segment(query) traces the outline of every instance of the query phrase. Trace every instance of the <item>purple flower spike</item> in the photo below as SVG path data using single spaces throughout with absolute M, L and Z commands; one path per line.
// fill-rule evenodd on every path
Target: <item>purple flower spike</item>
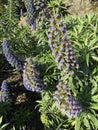
M 26 22 L 30 25 L 32 29 L 36 30 L 36 14 L 35 16 L 36 12 L 36 8 L 31 0 L 24 0 L 25 5 L 27 12 L 26 18 Z
M 20 15 L 22 18 L 23 14 L 23 9 L 20 9 Z
M 10 63 L 12 67 L 15 67 L 15 69 L 20 70 L 22 70 L 22 62 L 18 60 L 16 56 L 14 56 L 14 55 L 10 49 L 9 44 L 10 43 L 6 40 L 4 40 L 4 42 L 2 44 L 2 50 L 4 55 L 6 59 L 9 63 L 9 65 Z M 5 49 L 6 47 L 6 51 Z
M 0 93 L 0 102 L 5 102 L 9 99 L 10 95 L 8 88 L 8 85 L 6 80 L 5 79 L 2 83 Z
M 51 33 L 52 34 L 47 38 L 49 38 L 49 41 L 51 37 L 51 40 L 50 44 L 52 44 L 51 47 L 52 55 L 54 56 L 55 60 L 58 64 L 58 69 L 61 69 L 62 71 L 61 76 L 65 74 L 69 75 L 67 76 L 71 75 L 71 73 L 70 71 L 73 71 L 73 69 L 77 69 L 78 68 L 75 55 L 70 43 L 69 44 L 68 35 L 66 31 L 66 26 L 64 22 L 64 19 L 61 18 L 61 20 L 58 14 L 55 14 L 54 17 L 53 16 L 51 20 L 52 24 L 50 24 L 50 28 L 49 30 Z M 61 60 L 62 59 L 65 61 L 61 62 Z M 66 64 L 69 64 L 69 66 L 66 66 Z M 61 56 L 58 55 L 61 54 Z M 70 72 L 70 74 L 68 74 L 69 72 Z M 52 39 L 51 36 L 52 35 Z
M 70 89 L 69 91 L 67 84 L 66 86 L 66 82 L 59 82 L 57 86 L 57 90 L 54 92 L 54 99 L 58 108 L 61 112 L 63 114 L 67 115 L 69 117 L 73 117 L 77 116 L 82 112 L 82 108 L 78 101 L 74 99 L 74 98 L 71 94 Z
M 29 58 L 26 59 L 26 64 L 25 62 L 23 69 L 24 67 L 23 72 L 23 82 L 24 86 L 27 90 L 31 91 L 35 92 L 34 91 L 38 92 L 42 92 L 44 88 L 45 87 L 43 82 L 39 77 L 39 75 L 36 69 L 34 64 L 33 64 L 31 59 Z

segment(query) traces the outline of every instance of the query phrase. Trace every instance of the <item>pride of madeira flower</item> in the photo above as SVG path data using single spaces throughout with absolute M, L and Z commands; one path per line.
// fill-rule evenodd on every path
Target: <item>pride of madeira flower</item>
M 49 45 L 52 52 L 53 57 L 54 55 L 55 60 L 58 64 L 58 69 L 63 70 L 64 74 L 64 75 L 68 72 L 74 69 L 74 68 L 78 69 L 79 66 L 78 66 L 75 55 L 70 43 L 69 44 L 68 35 L 66 31 L 66 26 L 64 22 L 64 19 L 58 16 L 60 15 L 56 14 L 53 16 L 52 17 L 50 21 L 50 28 L 48 30 Z
M 74 117 L 78 115 L 82 112 L 82 108 L 79 102 L 76 100 L 74 98 L 71 94 L 71 93 L 68 87 L 65 82 L 61 81 L 60 81 L 56 87 L 57 87 L 57 89 L 54 94 L 54 98 L 56 102 L 56 105 L 63 115 L 64 114 L 65 114 L 70 117 Z
M 26 14 L 26 21 L 32 28 L 32 29 L 36 30 L 36 10 L 34 5 L 32 1 L 33 0 L 24 0 L 25 6 L 27 11 Z
M 57 14 L 56 14 L 51 18 L 50 23 L 50 27 L 48 31 L 49 45 L 56 62 L 57 62 L 58 69 L 61 70 L 61 79 L 63 76 L 68 77 L 74 74 L 74 70 L 79 68 L 79 66 L 76 60 L 76 58 L 73 50 L 70 43 L 69 44 L 68 36 L 66 30 L 66 26 L 64 22 L 64 19 L 62 18 Z M 56 102 L 56 104 L 60 111 L 64 114 L 65 114 L 70 117 L 74 117 L 80 114 L 82 110 L 82 108 L 80 104 L 77 100 L 75 100 L 70 91 L 68 86 L 67 85 L 67 81 L 62 81 L 62 80 L 58 83 L 57 88 L 57 89 L 54 93 L 54 98 Z
M 22 62 L 18 60 L 18 58 L 14 55 L 10 49 L 9 43 L 8 40 L 4 40 L 2 44 L 2 50 L 4 55 L 6 59 L 9 63 L 9 65 L 10 63 L 13 68 L 14 66 L 16 70 L 22 70 Z
M 23 73 L 23 82 L 24 86 L 27 90 L 31 91 L 35 92 L 34 91 L 38 92 L 42 92 L 44 88 L 45 87 L 43 82 L 39 77 L 39 75 L 32 60 L 29 58 L 27 58 L 25 64 L 24 62 Z
M 50 14 L 48 10 L 47 4 L 47 0 L 32 0 L 34 1 L 30 0 L 24 0 L 25 6 L 27 11 L 26 14 L 26 21 L 32 28 L 32 29 L 36 30 L 37 19 L 39 22 L 39 20 L 44 19 L 45 19 L 45 20 L 50 18 Z
M 0 102 L 4 102 L 8 100 L 10 96 L 9 90 L 8 89 L 8 85 L 6 80 L 5 79 L 2 83 L 0 93 Z
M 49 0 L 35 0 L 33 1 L 34 3 L 34 7 L 35 5 L 37 15 L 39 15 L 45 18 L 46 19 L 50 18 L 49 10 L 48 9 L 47 4 Z

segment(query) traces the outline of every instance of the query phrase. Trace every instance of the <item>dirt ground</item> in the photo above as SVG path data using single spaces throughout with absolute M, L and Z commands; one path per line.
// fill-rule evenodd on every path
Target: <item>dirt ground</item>
M 69 9 L 69 13 L 70 11 L 71 15 L 83 15 L 87 13 L 92 13 L 92 12 L 96 13 L 97 10 L 98 12 L 98 0 L 68 0 L 68 5 L 72 5 L 71 6 Z

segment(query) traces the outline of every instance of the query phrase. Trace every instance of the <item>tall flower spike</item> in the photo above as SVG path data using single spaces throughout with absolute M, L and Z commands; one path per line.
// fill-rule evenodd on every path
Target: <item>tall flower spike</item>
M 42 92 L 44 88 L 45 87 L 43 82 L 39 77 L 39 75 L 36 69 L 34 64 L 33 64 L 31 59 L 29 58 L 27 58 L 25 64 L 24 63 L 23 74 L 23 82 L 24 86 L 27 90 L 31 91 L 35 92 L 34 91 L 38 92 Z
M 65 83 L 61 81 L 62 82 L 59 82 L 58 86 L 57 84 L 57 89 L 54 94 L 54 98 L 56 102 L 56 104 L 58 108 L 61 112 L 62 113 L 68 116 L 69 117 L 73 117 L 77 116 L 82 112 L 82 108 L 78 101 L 74 99 L 72 95 L 71 94 L 70 90 L 69 90 L 67 85 L 65 84 L 67 83 Z
M 41 16 L 45 18 L 45 19 L 49 19 L 50 17 L 50 16 L 47 5 L 48 0 L 34 0 L 33 3 L 34 1 L 34 5 L 36 9 L 36 14 Z
M 50 23 L 50 28 L 48 30 L 49 45 L 51 49 L 53 55 L 55 59 L 58 64 L 58 69 L 63 70 L 64 70 L 64 75 L 70 71 L 71 71 L 76 68 L 77 69 L 78 69 L 78 65 L 76 60 L 75 55 L 72 48 L 70 42 L 69 44 L 68 35 L 66 31 L 66 26 L 64 22 L 64 19 L 60 18 L 59 15 L 60 14 L 53 14 L 55 15 L 51 18 Z
M 32 29 L 36 30 L 36 9 L 32 1 L 33 0 L 24 0 L 25 6 L 27 11 L 26 20 L 28 24 L 32 27 Z
M 22 70 L 22 62 L 18 60 L 16 56 L 14 56 L 14 55 L 10 49 L 8 40 L 4 40 L 2 44 L 2 50 L 4 55 L 6 59 L 9 63 L 9 65 L 10 63 L 13 68 L 14 66 L 16 70 Z
M 6 80 L 5 79 L 2 83 L 0 93 L 0 102 L 4 102 L 8 100 L 10 96 L 9 90 L 8 89 L 8 85 Z

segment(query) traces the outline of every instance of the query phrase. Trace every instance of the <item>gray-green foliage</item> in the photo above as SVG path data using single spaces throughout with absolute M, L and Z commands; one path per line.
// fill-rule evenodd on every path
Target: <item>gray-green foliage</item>
M 51 13 L 56 13 L 57 12 L 61 15 L 65 16 L 69 14 L 70 14 L 68 10 L 70 7 L 71 6 L 66 4 L 68 4 L 68 0 L 62 0 L 64 1 L 60 0 L 53 0 L 49 2 L 48 1 L 48 6 L 50 10 Z
M 24 60 L 25 58 L 26 57 L 30 57 L 28 56 L 33 55 L 34 51 L 32 51 L 35 46 L 35 39 L 33 35 L 31 33 L 30 28 L 26 25 L 21 25 L 25 23 L 25 19 L 24 22 L 22 17 L 20 20 L 19 15 L 19 9 L 17 3 L 17 1 L 9 0 L 8 0 L 7 5 L 5 5 L 4 11 L 1 16 L 0 19 L 0 44 L 2 43 L 3 39 L 3 38 L 7 38 L 9 40 L 11 49 L 14 53 L 15 54 L 19 56 L 20 58 L 20 59 Z M 22 24 L 21 22 L 22 20 Z
M 72 18 L 68 21 L 67 26 L 68 32 L 69 30 L 70 41 L 72 44 L 75 50 L 76 55 L 79 63 L 80 63 L 80 68 L 81 68 L 87 73 L 92 73 L 89 71 L 95 71 L 95 66 L 97 70 L 98 69 L 97 65 L 98 61 L 98 57 L 97 59 L 98 53 L 98 22 L 97 15 L 93 14 L 87 14 L 87 15 L 80 17 L 70 17 Z M 87 69 L 90 68 L 89 70 Z
M 11 0 L 8 0 L 7 3 L 7 5 L 5 5 L 5 8 L 1 16 L 0 22 L 1 24 L 1 28 L 0 28 L 3 34 L 2 33 L 2 37 L 9 37 L 9 38 L 14 35 L 14 33 L 18 19 L 18 14 L 16 13 L 17 11 L 17 9 L 15 5 L 15 1 Z

